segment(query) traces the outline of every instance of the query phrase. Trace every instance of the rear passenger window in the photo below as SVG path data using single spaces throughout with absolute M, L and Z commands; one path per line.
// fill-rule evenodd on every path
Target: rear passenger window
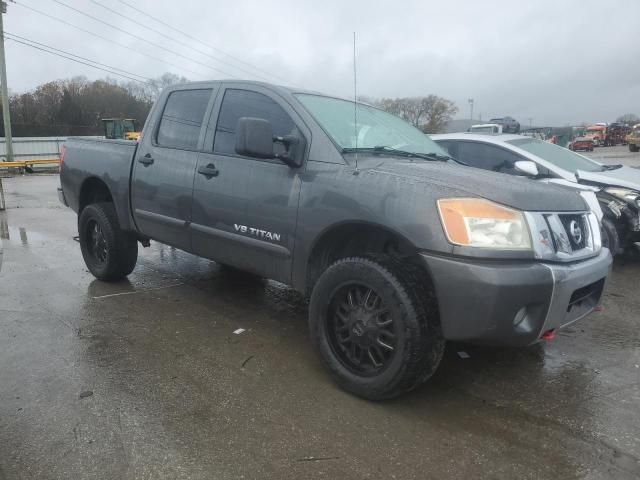
M 166 103 L 159 125 L 156 141 L 159 146 L 175 148 L 196 149 L 204 116 L 211 94 L 211 89 L 193 90 L 176 91 L 170 94 Z
M 213 148 L 214 153 L 230 155 L 235 155 L 235 133 L 238 120 L 243 117 L 250 117 L 268 120 L 273 128 L 273 134 L 277 136 L 283 136 L 297 133 L 297 129 L 291 117 L 273 100 L 267 96 L 260 93 L 244 90 L 230 89 L 225 92 L 217 124 Z M 274 144 L 274 153 L 284 153 L 285 149 L 282 144 Z
M 504 149 L 496 146 L 475 142 L 459 142 L 458 145 L 457 159 L 464 164 L 474 167 L 497 172 L 513 174 L 517 173 L 514 168 L 515 161 L 522 160 L 519 156 Z

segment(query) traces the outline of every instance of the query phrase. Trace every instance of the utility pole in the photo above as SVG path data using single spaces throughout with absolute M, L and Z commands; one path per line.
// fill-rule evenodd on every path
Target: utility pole
M 13 151 L 12 138 L 8 92 L 6 66 L 4 42 L 4 37 L 3 16 L 7 10 L 7 4 L 5 1 L 1 1 L 0 24 L 0 75 L 3 116 L 5 137 L 6 157 L 6 161 L 13 162 Z
M 473 114 L 474 100 L 473 98 L 469 98 L 468 101 L 470 108 L 470 119 L 472 122 L 473 118 Z

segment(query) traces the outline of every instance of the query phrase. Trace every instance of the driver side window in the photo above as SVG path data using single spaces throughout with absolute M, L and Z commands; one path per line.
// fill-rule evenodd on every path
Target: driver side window
M 298 130 L 290 116 L 276 102 L 266 95 L 248 90 L 228 89 L 224 95 L 217 122 L 213 147 L 213 152 L 217 154 L 236 156 L 235 145 L 236 128 L 239 118 L 248 117 L 264 119 L 269 121 L 273 129 L 273 135 L 278 136 L 297 134 Z M 281 144 L 275 142 L 273 151 L 277 154 L 285 153 L 285 147 Z

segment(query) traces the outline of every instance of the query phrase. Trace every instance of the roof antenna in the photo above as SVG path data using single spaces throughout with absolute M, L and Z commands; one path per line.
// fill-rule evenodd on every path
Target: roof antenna
M 358 164 L 358 136 L 357 113 L 357 88 L 356 65 L 356 32 L 353 32 L 353 61 L 354 101 L 354 122 L 355 144 L 355 169 L 353 173 L 355 175 L 359 175 Z

